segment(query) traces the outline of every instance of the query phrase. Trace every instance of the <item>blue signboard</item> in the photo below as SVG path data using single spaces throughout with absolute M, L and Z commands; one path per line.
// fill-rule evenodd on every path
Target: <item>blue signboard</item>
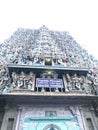
M 43 86 L 48 87 L 49 87 L 49 81 L 50 80 L 46 79 L 37 78 L 36 81 L 36 87 L 45 87 Z
M 63 87 L 63 83 L 61 79 L 50 79 L 50 87 L 57 88 L 62 88 Z
M 62 79 L 49 79 L 37 78 L 36 81 L 36 87 L 40 87 L 49 88 L 63 88 L 63 83 Z

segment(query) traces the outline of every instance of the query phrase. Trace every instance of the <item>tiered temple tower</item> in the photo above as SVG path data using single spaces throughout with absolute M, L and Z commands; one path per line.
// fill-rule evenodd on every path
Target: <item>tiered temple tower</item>
M 68 32 L 62 32 L 49 30 L 47 27 L 43 26 L 38 29 L 25 29 L 21 28 L 14 32 L 10 38 L 0 45 L 0 107 L 0 130 L 98 130 L 98 61 L 78 44 L 74 39 Z

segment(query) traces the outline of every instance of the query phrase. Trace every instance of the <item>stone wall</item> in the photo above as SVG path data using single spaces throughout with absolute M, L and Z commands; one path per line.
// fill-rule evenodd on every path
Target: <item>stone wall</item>
M 5 108 L 5 112 L 2 125 L 1 126 L 1 130 L 32 130 L 32 127 L 34 130 L 38 130 L 41 129 L 46 130 L 50 128 L 51 127 L 55 127 L 55 130 L 60 130 L 64 129 L 65 130 L 68 128 L 70 130 L 74 130 L 72 129 L 79 130 L 98 130 L 98 124 L 97 126 L 98 118 L 95 113 L 93 106 L 89 105 L 81 105 L 83 106 L 77 105 L 71 105 L 73 106 L 67 105 L 51 105 L 47 104 L 41 105 L 37 105 L 29 104 L 31 105 L 24 104 L 26 105 L 19 105 L 15 106 L 11 105 L 6 105 Z M 10 122 L 11 120 L 12 124 Z
M 19 126 L 18 129 L 21 130 L 22 130 L 23 127 L 24 129 L 25 130 L 28 126 L 28 128 L 35 127 L 35 124 L 39 122 L 37 119 L 40 119 L 45 121 L 45 119 L 50 118 L 48 119 L 53 119 L 54 117 L 54 121 L 56 125 L 58 124 L 60 127 L 60 123 L 59 125 L 57 122 L 55 122 L 56 118 L 58 120 L 59 118 L 59 122 L 62 122 L 63 124 L 63 119 L 65 119 L 66 124 L 68 123 L 73 126 L 69 126 L 71 127 L 76 127 L 76 130 L 79 130 L 79 128 L 82 130 L 84 130 L 83 126 L 83 122 L 81 118 L 82 118 L 80 112 L 78 108 L 78 106 L 65 106 L 67 105 L 59 106 L 51 105 L 49 106 L 45 105 L 35 106 L 31 105 L 33 106 L 21 106 L 21 114 L 19 115 L 20 117 L 19 121 L 18 119 L 19 124 L 18 122 Z M 77 118 L 77 122 L 70 122 L 72 121 L 66 122 L 66 120 L 70 119 L 68 118 L 72 119 L 71 118 L 75 119 L 73 118 Z M 51 121 L 53 124 L 53 120 L 48 122 L 51 124 Z M 31 120 L 26 122 L 27 121 L 24 121 L 27 119 L 29 120 L 29 119 Z M 32 120 L 34 119 L 38 121 L 30 121 Z M 47 124 L 45 125 L 50 125 L 48 124 Z M 30 128 L 29 130 L 31 130 Z

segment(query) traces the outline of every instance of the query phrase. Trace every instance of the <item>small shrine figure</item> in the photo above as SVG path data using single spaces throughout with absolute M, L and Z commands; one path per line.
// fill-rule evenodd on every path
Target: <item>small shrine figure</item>
M 68 90 L 72 90 L 72 88 L 71 81 L 72 83 L 70 75 L 68 73 L 66 74 L 67 84 L 67 88 Z
M 71 80 L 72 78 L 72 89 L 75 90 L 80 90 L 81 86 L 79 80 L 79 78 L 75 72 L 74 76 L 72 76 Z
M 84 82 L 83 87 L 87 95 L 88 94 L 92 94 L 92 81 L 90 80 L 88 75 L 87 75 Z

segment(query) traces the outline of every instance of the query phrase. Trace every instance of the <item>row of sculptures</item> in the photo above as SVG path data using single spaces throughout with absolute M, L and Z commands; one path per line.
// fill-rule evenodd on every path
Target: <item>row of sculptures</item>
M 33 89 L 34 78 L 34 74 L 31 72 L 28 74 L 27 74 L 22 71 L 20 74 L 18 74 L 14 72 L 12 74 L 12 87 L 16 89 L 26 89 L 30 90 Z
M 63 88 L 63 92 L 80 91 L 82 91 L 87 94 L 98 94 L 98 75 L 96 74 L 92 71 L 91 71 L 86 74 L 88 75 L 80 75 L 76 73 L 72 74 L 66 73 L 67 74 L 63 75 L 62 80 L 64 84 Z M 36 86 L 35 82 L 37 77 L 36 76 L 33 72 L 26 73 L 22 71 L 21 73 L 12 72 L 11 76 L 7 75 L 4 77 L 3 75 L 1 80 L 0 78 L 0 92 L 3 93 L 11 92 L 11 91 L 19 89 L 17 90 L 30 90 L 34 91 L 36 90 Z M 51 77 L 52 76 L 44 76 L 44 75 L 41 77 L 39 78 L 49 78 L 49 79 L 51 78 L 58 79 L 58 75 L 57 74 Z M 59 89 L 57 88 L 52 89 L 56 92 L 59 92 Z M 42 87 L 42 92 L 44 88 L 44 92 L 45 91 L 45 87 L 44 87 Z
M 88 74 L 86 77 L 82 75 L 80 76 L 79 76 L 75 73 L 76 74 L 69 76 L 71 75 L 67 74 L 65 75 L 66 81 L 67 86 L 66 84 L 67 88 L 67 91 L 71 91 L 76 90 L 85 91 L 85 93 L 89 94 L 93 93 L 93 87 L 94 87 L 92 82 L 91 79 L 88 78 L 90 78 Z

